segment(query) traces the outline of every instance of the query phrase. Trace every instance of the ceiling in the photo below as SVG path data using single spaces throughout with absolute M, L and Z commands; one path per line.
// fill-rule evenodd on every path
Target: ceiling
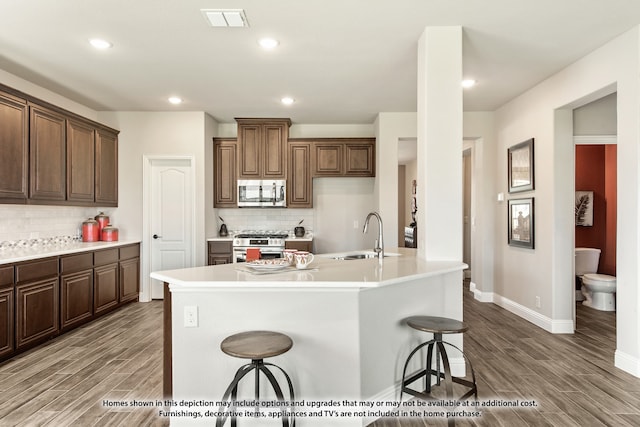
M 96 110 L 135 111 L 205 111 L 221 122 L 233 122 L 233 117 L 290 117 L 294 123 L 355 124 L 373 123 L 378 112 L 416 112 L 417 62 L 417 42 L 426 26 L 463 26 L 463 76 L 478 80 L 476 87 L 464 91 L 464 111 L 491 111 L 640 22 L 640 0 L 228 0 L 19 0 L 0 0 L 0 68 Z M 211 28 L 199 10 L 215 8 L 244 8 L 250 28 Z M 113 42 L 113 48 L 97 52 L 86 41 L 96 36 Z M 273 51 L 264 51 L 256 41 L 265 36 L 276 38 L 281 44 Z M 170 105 L 166 99 L 173 94 L 185 100 L 180 106 Z M 296 99 L 295 104 L 286 107 L 279 102 L 284 95 Z

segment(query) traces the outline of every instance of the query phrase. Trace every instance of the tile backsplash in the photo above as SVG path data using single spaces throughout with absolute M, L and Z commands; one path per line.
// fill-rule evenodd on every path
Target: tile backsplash
M 108 209 L 101 209 L 94 207 L 43 206 L 27 205 L 0 205 L 0 241 L 11 241 L 53 237 L 60 236 L 77 236 L 81 230 L 83 221 L 98 214 L 102 210 L 108 215 Z
M 293 233 L 293 229 L 303 220 L 302 226 L 309 232 L 313 231 L 314 225 L 314 209 L 300 209 L 258 208 L 254 209 L 250 208 L 235 209 L 218 209 L 216 214 L 224 219 L 228 229 L 231 231 L 250 230 L 284 230 Z M 218 228 L 222 222 L 216 217 Z

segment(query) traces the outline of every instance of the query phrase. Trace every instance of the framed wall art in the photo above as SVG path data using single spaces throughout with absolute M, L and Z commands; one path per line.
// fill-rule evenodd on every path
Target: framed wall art
M 575 191 L 575 226 L 593 226 L 593 207 L 594 195 L 593 191 Z
M 508 148 L 508 175 L 509 193 L 534 190 L 534 139 L 532 138 Z
M 534 249 L 534 198 L 524 198 L 522 199 L 512 199 L 508 201 L 508 244 L 512 246 Z

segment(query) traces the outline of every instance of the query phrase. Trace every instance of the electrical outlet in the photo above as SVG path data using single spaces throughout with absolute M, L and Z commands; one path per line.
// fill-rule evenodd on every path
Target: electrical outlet
M 198 306 L 185 306 L 184 311 L 184 327 L 198 327 Z
M 536 296 L 535 299 L 535 304 L 536 308 L 541 308 L 541 300 L 539 296 Z

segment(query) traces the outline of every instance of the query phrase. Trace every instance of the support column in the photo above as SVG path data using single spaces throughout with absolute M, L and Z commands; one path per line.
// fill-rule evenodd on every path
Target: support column
M 427 27 L 420 39 L 418 47 L 418 157 L 417 161 L 418 169 L 418 246 L 420 256 L 429 260 L 462 260 L 463 219 L 462 180 L 463 105 L 462 100 L 462 27 Z

